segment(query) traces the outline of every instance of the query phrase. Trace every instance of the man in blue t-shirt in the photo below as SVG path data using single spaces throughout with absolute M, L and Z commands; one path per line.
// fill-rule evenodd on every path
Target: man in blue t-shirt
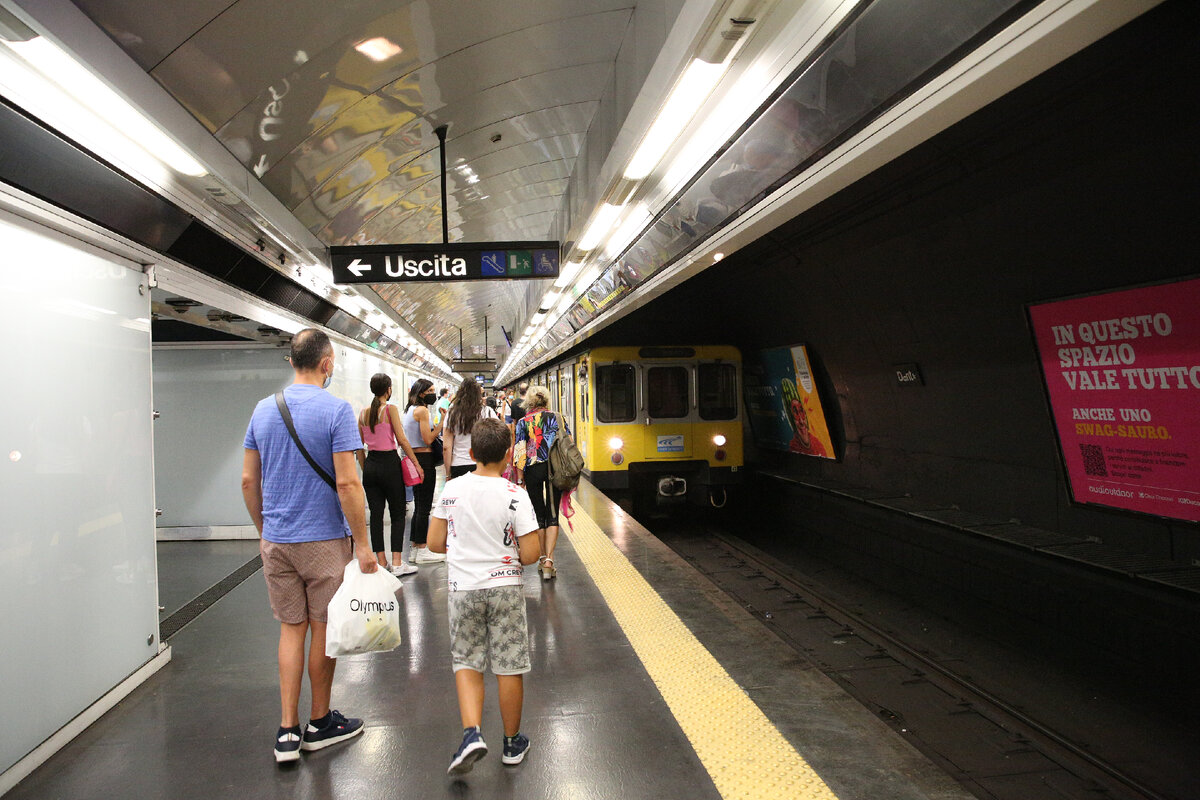
M 283 392 L 298 437 L 313 460 L 335 481 L 335 489 L 309 464 L 291 437 L 273 395 L 257 403 L 246 433 L 242 485 L 244 500 L 260 536 L 260 550 L 273 613 L 280 623 L 279 664 L 282 711 L 281 723 L 273 750 L 278 763 L 298 760 L 302 751 L 318 750 L 362 733 L 363 722 L 330 709 L 330 694 L 337 659 L 325 657 L 327 606 L 342 580 L 347 562 L 356 557 L 363 573 L 373 573 L 378 566 L 367 537 L 364 493 L 354 456 L 363 445 L 351 405 L 323 391 L 334 369 L 334 350 L 328 337 L 318 329 L 304 329 L 293 338 L 290 358 L 295 374 L 294 383 Z M 307 632 L 312 631 L 308 654 L 312 709 L 309 725 L 301 732 L 298 708 L 305 663 Z

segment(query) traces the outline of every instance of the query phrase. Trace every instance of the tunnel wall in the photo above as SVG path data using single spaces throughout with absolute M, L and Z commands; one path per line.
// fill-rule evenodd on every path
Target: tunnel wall
M 1200 560 L 1200 526 L 1071 502 L 1025 307 L 1029 303 L 1196 275 L 1196 186 L 1200 186 L 1199 123 L 1192 97 L 1200 75 L 1194 47 L 1199 3 L 1164 4 L 594 336 L 588 345 L 736 343 L 744 352 L 806 343 L 840 456 L 836 461 L 759 450 L 748 453 L 752 471 L 737 521 L 736 533 L 785 559 L 792 553 L 815 554 L 938 612 L 1023 648 L 1058 654 L 1085 671 L 1125 675 L 1125 684 L 1170 703 L 1200 698 L 1194 679 L 1200 642 L 1198 594 L 1027 548 L 1009 546 L 869 502 L 868 492 L 911 495 L 911 503 L 950 506 L 997 523 L 1013 522 L 1187 568 Z M 894 378 L 894 365 L 917 363 L 925 385 L 901 389 Z M 866 488 L 857 498 L 812 487 L 831 482 Z
M 1194 51 L 1195 4 L 1168 2 L 593 337 L 589 345 L 655 342 L 729 342 L 747 351 L 805 342 L 815 362 L 826 406 L 832 406 L 839 461 L 763 453 L 761 459 L 788 472 L 907 492 L 994 518 L 1082 536 L 1092 536 L 1184 563 L 1200 557 L 1198 526 L 1072 504 L 1069 497 L 1025 308 L 1029 303 L 1197 274 L 1198 227 L 1193 223 L 1198 172 L 1196 110 L 1188 98 L 1200 75 Z M 900 389 L 893 366 L 917 362 L 925 385 Z

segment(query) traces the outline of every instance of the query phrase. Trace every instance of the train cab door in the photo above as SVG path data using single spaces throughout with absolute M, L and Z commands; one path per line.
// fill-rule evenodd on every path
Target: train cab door
M 692 458 L 692 437 L 691 424 L 695 411 L 694 366 L 688 362 L 644 362 L 642 368 L 643 396 L 644 402 L 643 453 L 646 460 L 678 460 Z
M 573 437 L 578 437 L 578 428 L 575 417 L 575 403 L 574 384 L 575 366 L 573 362 L 563 366 L 560 371 L 560 412 L 567 423 Z

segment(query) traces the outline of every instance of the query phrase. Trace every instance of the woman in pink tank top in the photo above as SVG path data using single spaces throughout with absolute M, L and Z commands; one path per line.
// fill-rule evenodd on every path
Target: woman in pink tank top
M 372 548 L 380 565 L 387 567 L 383 521 L 385 507 L 389 509 L 392 521 L 392 553 L 391 572 L 397 576 L 417 572 L 416 566 L 406 563 L 404 556 L 407 545 L 405 534 L 407 511 L 406 492 L 397 445 L 416 466 L 419 473 L 423 472 L 403 431 L 398 410 L 388 403 L 392 392 L 392 382 L 389 376 L 378 372 L 371 378 L 370 387 L 374 396 L 369 408 L 363 410 L 358 421 L 366 452 L 358 450 L 358 459 L 363 471 L 363 484 L 369 507 Z

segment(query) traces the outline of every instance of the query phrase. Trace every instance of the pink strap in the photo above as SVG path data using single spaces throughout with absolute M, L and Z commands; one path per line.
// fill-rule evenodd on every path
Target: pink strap
M 573 524 L 570 519 L 575 513 L 571 503 L 571 499 L 576 489 L 573 488 L 566 491 L 561 495 L 560 502 L 560 516 L 566 519 L 569 529 L 573 532 Z

